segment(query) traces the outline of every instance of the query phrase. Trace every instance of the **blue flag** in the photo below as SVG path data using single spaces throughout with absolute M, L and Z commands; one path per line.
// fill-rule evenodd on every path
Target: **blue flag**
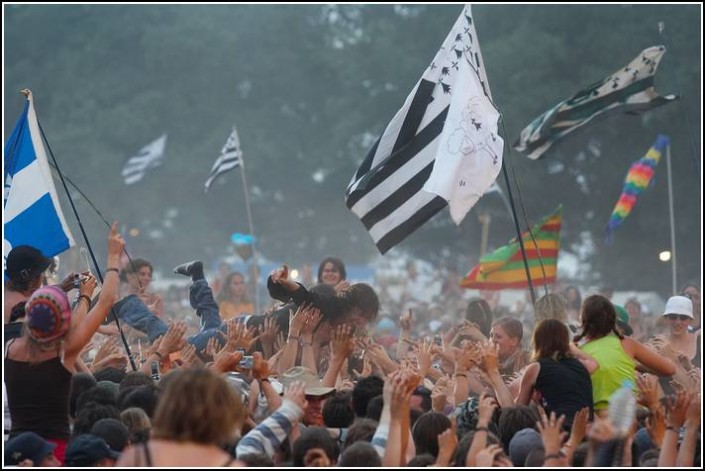
M 4 228 L 3 255 L 5 259 L 12 248 L 22 245 L 29 245 L 41 251 L 44 256 L 51 257 L 74 245 L 74 241 L 63 215 L 58 200 L 33 104 L 31 92 L 28 92 L 25 107 L 5 147 L 4 188 Z

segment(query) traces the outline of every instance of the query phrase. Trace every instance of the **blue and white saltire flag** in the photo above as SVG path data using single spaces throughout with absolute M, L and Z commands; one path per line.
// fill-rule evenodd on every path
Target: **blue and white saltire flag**
M 655 75 L 661 59 L 666 50 L 665 46 L 654 46 L 646 49 L 627 65 L 605 78 L 580 91 L 570 98 L 559 103 L 532 121 L 522 132 L 513 146 L 516 150 L 528 153 L 528 157 L 535 160 L 541 158 L 551 145 L 568 134 L 591 122 L 606 118 L 617 113 L 638 114 L 668 103 L 679 97 L 674 95 L 662 96 L 655 90 Z
M 13 131 L 5 145 L 4 156 L 4 222 L 3 261 L 12 248 L 22 245 L 29 245 L 41 251 L 43 255 L 50 257 L 62 252 L 75 244 L 62 212 L 57 195 L 35 111 L 31 92 L 26 90 L 27 101 L 23 111 Z
M 134 156 L 129 159 L 122 171 L 122 175 L 126 185 L 131 185 L 141 180 L 149 169 L 157 167 L 162 164 L 167 135 L 165 134 L 159 138 L 143 148 Z
M 497 135 L 497 119 L 499 115 L 493 105 L 470 6 L 463 10 L 435 57 L 355 174 L 346 191 L 346 205 L 361 221 L 372 237 L 377 247 L 383 254 L 403 240 L 447 205 L 457 225 L 494 181 L 502 165 L 503 140 Z
M 241 165 L 242 163 L 242 152 L 239 137 L 236 129 L 234 126 L 232 132 L 226 142 L 221 151 L 221 155 L 217 158 L 205 183 L 205 192 L 207 193 L 213 181 L 220 175 Z

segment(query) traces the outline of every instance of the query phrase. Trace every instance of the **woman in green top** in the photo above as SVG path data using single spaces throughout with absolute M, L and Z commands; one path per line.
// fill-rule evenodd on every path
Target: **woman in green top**
M 636 369 L 662 376 L 669 376 L 675 373 L 675 365 L 669 360 L 649 349 L 637 341 L 621 335 L 616 329 L 616 311 L 609 299 L 600 295 L 591 295 L 583 301 L 581 312 L 581 334 L 575 337 L 575 342 L 579 344 L 581 349 L 594 358 L 600 366 L 591 376 L 595 412 L 600 415 L 606 411 L 611 396 L 622 384 L 625 379 L 636 385 L 635 374 Z

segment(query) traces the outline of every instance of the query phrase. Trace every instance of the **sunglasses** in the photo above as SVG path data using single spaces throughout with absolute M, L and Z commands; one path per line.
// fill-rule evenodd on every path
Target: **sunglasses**
M 687 321 L 692 319 L 689 316 L 685 315 L 671 314 L 667 314 L 665 317 L 669 320 L 674 321 L 674 320 Z

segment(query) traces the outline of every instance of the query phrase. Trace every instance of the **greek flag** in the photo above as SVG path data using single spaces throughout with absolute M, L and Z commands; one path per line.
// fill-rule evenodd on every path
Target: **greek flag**
M 144 176 L 147 170 L 160 166 L 163 160 L 165 146 L 167 135 L 165 134 L 156 140 L 143 148 L 134 156 L 129 159 L 122 171 L 122 175 L 126 185 L 131 185 L 141 180 Z
M 470 6 L 466 6 L 430 65 L 358 169 L 347 189 L 346 204 L 360 219 L 383 254 L 400 242 L 448 204 L 453 221 L 458 224 L 494 181 L 502 165 L 503 140 L 497 135 L 498 114 L 493 105 Z
M 242 161 L 242 152 L 239 137 L 236 129 L 234 126 L 231 133 L 221 151 L 221 155 L 217 159 L 213 165 L 212 169 L 205 183 L 205 192 L 207 193 L 213 181 L 220 175 L 241 165 Z
M 675 100 L 677 95 L 661 96 L 655 91 L 655 75 L 660 61 L 666 50 L 664 46 L 654 46 L 644 50 L 626 66 L 597 82 L 580 91 L 570 98 L 559 103 L 535 119 L 522 131 L 520 136 L 514 144 L 516 150 L 528 153 L 528 157 L 535 160 L 541 158 L 551 145 L 568 134 L 591 122 L 606 118 L 617 113 L 626 113 L 635 114 L 644 112 Z
M 4 228 L 3 251 L 4 261 L 12 248 L 22 245 L 29 245 L 41 251 L 43 255 L 51 257 L 74 245 L 74 241 L 61 210 L 33 104 L 32 93 L 26 89 L 27 103 L 5 146 L 4 155 Z

